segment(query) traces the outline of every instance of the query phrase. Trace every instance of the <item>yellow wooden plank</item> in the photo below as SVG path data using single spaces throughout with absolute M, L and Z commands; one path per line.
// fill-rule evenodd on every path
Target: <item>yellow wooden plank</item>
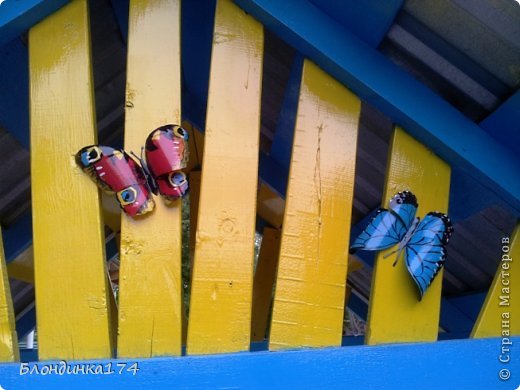
M 118 357 L 144 357 L 181 354 L 182 330 L 181 300 L 182 294 L 181 267 L 181 200 L 168 207 L 161 199 L 156 199 L 156 208 L 151 215 L 134 219 L 123 213 L 121 230 Z M 181 119 L 180 36 L 180 0 L 131 0 L 130 6 L 125 125 L 125 149 L 139 153 L 148 134 L 157 127 L 170 123 L 179 124 Z
M 263 232 L 262 241 L 255 273 L 253 287 L 253 302 L 251 328 L 251 337 L 252 341 L 263 341 L 265 337 L 271 304 L 280 248 L 280 230 L 266 227 Z
M 251 310 L 258 161 L 263 39 L 262 26 L 229 0 L 218 0 L 216 10 L 204 151 L 194 266 L 192 282 L 187 351 L 191 354 L 240 351 L 249 349 Z
M 307 59 L 304 63 L 285 210 L 269 346 L 271 350 L 304 346 L 332 346 L 341 344 L 348 256 L 348 246 L 351 218 L 358 124 L 360 112 L 360 101 L 356 96 Z
M 496 274 L 478 318 L 473 328 L 471 338 L 496 337 L 507 337 L 515 335 L 520 335 L 520 321 L 514 319 L 520 318 L 520 266 L 517 264 L 520 260 L 520 222 L 511 237 L 502 237 L 502 252 L 500 255 L 501 260 L 498 267 Z
M 285 206 L 285 201 L 267 185 L 261 182 L 258 192 L 257 211 L 258 215 L 272 226 L 278 228 L 282 225 Z
M 108 289 L 104 251 L 104 239 L 98 191 L 89 178 L 76 165 L 74 157 L 79 148 L 96 142 L 90 50 L 89 23 L 86 0 L 75 0 L 31 29 L 29 36 L 31 125 L 31 175 L 35 274 L 39 355 L 40 359 L 80 359 L 107 358 L 111 356 L 110 310 L 107 295 Z
M 13 305 L 12 301 L 10 288 L 5 261 L 1 229 L 0 230 L 0 362 L 12 362 L 19 361 L 19 353 Z
M 366 344 L 397 342 L 432 341 L 437 339 L 439 321 L 441 290 L 443 274 L 442 269 L 419 302 L 417 288 L 406 267 L 405 261 L 401 259 L 393 268 L 394 255 L 386 259 L 382 257 L 396 248 L 390 248 L 378 253 L 373 274 L 366 339 Z M 415 194 L 419 205 L 416 215 L 422 219 L 430 211 L 447 212 L 450 180 L 450 167 L 428 149 L 401 129 L 396 127 L 391 144 L 383 202 L 383 207 L 388 208 L 388 202 L 398 191 L 409 190 Z
M 7 264 L 7 270 L 9 277 L 29 283 L 34 284 L 34 266 L 33 247 L 31 246 L 18 255 L 11 263 Z

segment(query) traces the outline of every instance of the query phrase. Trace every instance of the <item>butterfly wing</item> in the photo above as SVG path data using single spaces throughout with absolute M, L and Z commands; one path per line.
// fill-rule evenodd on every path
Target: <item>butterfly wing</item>
M 350 253 L 354 253 L 358 250 L 379 250 L 388 248 L 400 242 L 406 234 L 413 222 L 418 205 L 415 195 L 409 191 L 405 191 L 395 194 L 390 201 L 390 210 L 382 209 L 378 210 L 376 215 L 365 229 L 354 242 L 350 249 Z
M 402 223 L 404 225 L 408 228 L 411 226 L 414 220 L 418 206 L 417 200 L 415 195 L 409 191 L 404 191 L 396 193 L 389 203 L 390 211 L 398 217 Z
M 136 160 L 132 158 L 124 151 L 105 146 L 95 145 L 83 147 L 76 155 L 76 162 L 102 189 L 110 193 L 115 193 L 122 209 L 131 216 L 135 216 L 145 214 L 153 210 L 155 205 L 144 173 L 141 167 Z
M 409 272 L 419 289 L 420 298 L 421 300 L 425 292 L 443 265 L 445 261 L 447 253 L 445 246 L 448 242 L 451 236 L 453 229 L 450 219 L 447 215 L 437 212 L 429 212 L 419 224 L 405 247 L 406 263 Z
M 146 141 L 145 146 L 145 157 L 148 168 L 157 183 L 159 193 L 166 199 L 170 201 L 180 198 L 188 191 L 188 185 L 185 174 L 180 170 L 187 166 L 189 153 L 188 148 L 188 132 L 179 126 L 175 125 L 165 125 L 151 132 Z
M 352 254 L 359 250 L 379 250 L 388 248 L 401 241 L 408 229 L 396 215 L 388 210 L 380 208 L 369 224 L 364 230 L 356 239 L 350 248 L 350 253 Z

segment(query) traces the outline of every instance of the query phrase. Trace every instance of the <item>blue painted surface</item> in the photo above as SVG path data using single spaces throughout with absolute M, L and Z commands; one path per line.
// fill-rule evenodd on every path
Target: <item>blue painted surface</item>
M 471 318 L 457 307 L 451 303 L 449 299 L 445 298 L 442 298 L 441 301 L 440 320 L 439 318 L 441 328 L 446 332 L 455 334 L 462 332 L 469 335 L 474 325 L 474 319 Z
M 439 389 L 443 388 L 464 389 L 511 389 L 518 385 L 519 360 L 513 360 L 507 365 L 499 362 L 501 339 L 493 339 L 445 341 L 427 344 L 408 344 L 377 346 L 358 346 L 279 352 L 264 352 L 182 357 L 178 358 L 160 358 L 137 360 L 139 371 L 134 375 L 129 368 L 136 360 L 117 360 L 74 363 L 83 364 L 102 364 L 107 371 L 111 362 L 114 374 L 100 375 L 89 374 L 67 375 L 20 375 L 20 364 L 0 364 L 0 385 L 6 389 L 22 388 L 31 389 L 69 389 L 90 388 L 161 389 L 168 388 L 185 389 L 245 388 L 264 389 L 278 388 L 283 389 L 295 388 L 351 389 Z M 513 376 L 509 382 L 500 380 L 498 374 L 501 369 L 509 369 Z M 520 337 L 512 337 L 513 346 L 520 344 Z M 122 373 L 118 374 L 121 366 Z
M 368 101 L 404 128 L 412 135 L 453 166 L 459 166 L 486 187 L 496 191 L 520 216 L 520 180 L 510 180 L 515 177 L 520 169 L 520 158 L 432 91 L 371 47 L 351 33 L 340 24 L 319 10 L 308 1 L 287 0 L 283 2 L 272 0 L 234 0 L 239 5 L 303 54 L 315 61 L 330 74 L 346 85 L 362 99 Z
M 281 110 L 278 117 L 275 131 L 269 155 L 280 164 L 283 169 L 288 172 L 291 158 L 296 117 L 299 99 L 300 88 L 304 57 L 300 54 L 296 53 L 292 63 L 289 77 L 286 88 Z
M 499 204 L 506 209 L 512 209 L 509 205 L 501 200 L 491 189 L 485 187 L 475 179 L 456 166 L 452 168 L 450 187 L 449 208 L 449 215 L 454 224 L 469 217 L 493 205 Z
M 518 90 L 496 110 L 480 123 L 480 126 L 494 138 L 498 141 L 507 146 L 518 156 L 520 153 L 520 90 Z
M 36 349 L 21 349 L 20 352 L 20 358 L 21 362 L 33 362 L 38 360 L 38 350 Z
M 487 292 L 480 293 L 468 294 L 455 297 L 450 297 L 449 302 L 457 308 L 475 323 L 481 310 L 483 306 L 485 299 L 487 295 Z
M 36 309 L 34 305 L 28 310 L 21 315 L 16 321 L 16 327 L 17 335 L 19 339 L 23 338 L 33 330 L 35 329 L 36 325 Z
M 324 12 L 330 17 L 336 20 L 369 45 L 373 47 L 377 47 L 383 39 L 390 28 L 398 12 L 401 8 L 404 0 L 365 0 L 361 1 L 355 0 L 340 1 L 336 0 L 310 0 L 313 4 Z
M 115 17 L 118 24 L 122 39 L 126 43 L 128 39 L 128 31 L 129 9 L 129 0 L 111 0 L 111 5 L 114 12 Z
M 360 221 L 356 224 L 351 227 L 350 238 L 349 247 L 369 224 L 379 208 L 373 210 L 369 213 Z M 374 267 L 376 251 L 359 251 L 354 255 L 363 262 L 365 266 L 372 268 Z
M 347 305 L 347 307 L 351 310 L 359 317 L 365 321 L 368 317 L 368 304 L 366 303 L 359 297 L 354 293 L 351 293 L 348 300 Z
M 213 37 L 214 17 L 216 5 L 216 0 L 191 0 L 181 2 L 182 24 L 181 29 L 182 63 L 182 114 L 203 131 L 205 130 L 206 109 L 208 92 L 211 54 Z
M 11 225 L 6 228 L 4 226 L 2 229 L 3 242 L 4 246 L 4 251 L 7 264 L 12 261 L 32 244 L 32 218 L 30 212 L 26 212 Z
M 29 138 L 29 73 L 28 54 L 27 49 L 20 39 L 16 38 L 10 42 L 0 47 L 0 126 L 11 133 L 21 145 L 28 149 L 30 143 Z M 2 9 L 5 5 L 0 5 L 0 16 L 2 13 Z
M 265 154 L 261 152 L 259 158 L 259 175 L 260 179 L 264 181 L 280 196 L 285 199 L 286 192 L 287 188 L 288 172 L 283 166 Z
M 54 12 L 71 0 L 6 0 L 0 4 L 0 46 L 12 40 L 46 17 Z

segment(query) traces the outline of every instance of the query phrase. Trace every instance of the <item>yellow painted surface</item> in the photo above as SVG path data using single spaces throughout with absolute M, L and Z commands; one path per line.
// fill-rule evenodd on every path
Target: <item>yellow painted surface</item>
M 104 251 L 104 238 L 98 189 L 75 163 L 74 154 L 83 146 L 95 143 L 95 124 L 91 70 L 89 23 L 86 0 L 75 0 L 31 29 L 29 36 L 31 137 L 31 175 L 34 255 L 39 359 L 82 359 L 107 358 L 111 356 L 110 312 L 107 294 L 108 289 Z
M 267 327 L 273 292 L 273 287 L 276 276 L 277 267 L 280 248 L 280 239 L 281 237 L 279 229 L 268 228 L 264 228 L 261 246 L 254 276 L 253 293 L 253 303 L 251 327 L 251 337 L 252 341 L 263 341 L 265 337 Z
M 160 198 L 156 198 L 156 209 L 149 215 L 134 219 L 123 213 L 121 230 L 118 357 L 146 357 L 168 355 L 180 355 L 182 339 L 181 290 L 181 201 L 176 201 L 168 208 Z M 125 150 L 139 152 L 148 134 L 157 127 L 170 123 L 179 124 L 181 117 L 180 39 L 180 0 L 131 0 L 130 6 L 125 127 Z
M 403 257 L 394 268 L 395 254 L 384 260 L 383 256 L 396 248 L 390 248 L 376 254 L 376 265 L 374 269 L 365 342 L 371 344 L 399 342 L 436 341 L 438 332 L 443 269 L 441 270 L 424 295 L 423 299 L 419 302 L 417 287 L 408 272 Z M 449 196 L 450 174 L 450 167 L 424 146 L 399 128 L 396 128 L 392 139 L 382 206 L 388 209 L 388 202 L 398 191 L 409 190 L 416 195 L 419 205 L 417 214 L 421 219 L 430 211 L 447 212 Z M 449 245 L 448 247 L 448 259 L 449 263 Z
M 520 335 L 520 321 L 517 320 L 520 316 L 520 222 L 511 237 L 504 237 L 502 244 L 502 253 L 500 253 L 500 261 L 498 269 L 478 318 L 474 326 L 471 336 L 473 338 L 496 337 L 506 337 L 516 335 Z
M 5 260 L 1 230 L 0 228 L 0 362 L 12 362 L 19 361 L 19 354 L 14 312 Z
M 261 183 L 259 187 L 258 193 L 257 212 L 260 217 L 274 227 L 280 228 L 283 222 L 283 218 L 285 207 L 285 201 L 267 185 L 265 183 Z
M 229 0 L 218 0 L 216 9 L 204 150 L 194 267 L 192 281 L 187 350 L 189 354 L 198 354 L 249 350 L 253 270 L 254 243 L 259 143 L 261 83 L 263 50 L 263 35 L 262 26 Z
M 34 266 L 33 247 L 31 246 L 28 248 L 15 258 L 12 262 L 7 265 L 7 270 L 9 277 L 29 283 L 34 284 Z
M 341 342 L 348 257 L 348 244 L 350 231 L 358 125 L 361 100 L 307 59 L 304 64 L 295 132 L 282 234 L 280 255 L 271 327 L 269 348 L 273 350 L 297 347 L 339 346 Z

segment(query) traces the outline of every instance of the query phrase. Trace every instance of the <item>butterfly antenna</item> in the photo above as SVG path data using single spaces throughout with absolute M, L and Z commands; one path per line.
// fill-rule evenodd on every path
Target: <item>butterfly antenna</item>
M 393 251 L 384 255 L 383 258 L 385 259 L 390 256 L 397 252 L 398 251 L 397 249 Z
M 403 253 L 402 248 L 400 251 L 399 249 L 398 255 L 397 253 L 396 259 L 393 264 L 393 267 L 395 267 L 400 258 L 402 253 Z

